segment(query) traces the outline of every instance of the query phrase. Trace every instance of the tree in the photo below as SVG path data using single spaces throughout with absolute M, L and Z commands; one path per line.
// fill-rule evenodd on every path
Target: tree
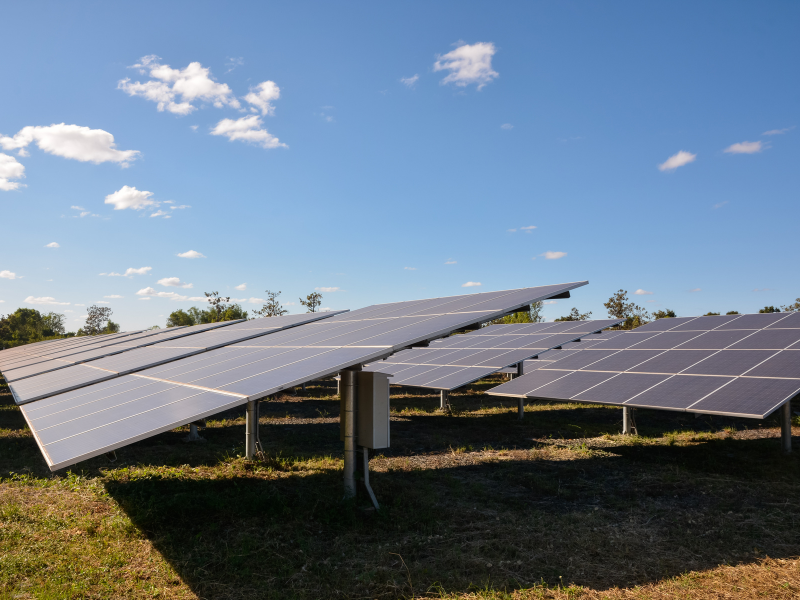
M 21 308 L 6 316 L 0 315 L 0 342 L 3 347 L 8 347 L 31 343 L 43 340 L 62 337 L 75 334 L 67 334 L 65 330 L 65 315 L 52 312 L 43 315 L 34 309 Z
M 701 316 L 718 316 L 721 314 L 718 312 L 708 312 Z
M 662 318 L 676 318 L 676 314 L 673 310 L 669 309 L 659 310 L 654 312 L 653 315 L 654 321 Z
M 189 326 L 197 324 L 199 322 L 190 308 L 188 312 L 181 309 L 177 310 L 172 312 L 169 316 L 166 323 L 166 327 Z M 191 307 L 198 313 L 201 312 L 194 307 Z
M 741 314 L 737 311 L 730 311 L 726 312 L 726 315 L 736 315 Z
M 305 300 L 300 297 L 300 304 L 306 307 L 308 313 L 312 313 L 317 312 L 318 307 L 321 305 L 322 298 L 322 294 L 318 292 L 313 292 L 307 296 Z
M 645 309 L 628 300 L 627 291 L 620 289 L 615 294 L 610 297 L 608 302 L 604 303 L 604 307 L 608 310 L 609 318 L 625 319 L 625 322 L 618 327 L 621 329 L 634 329 L 650 321 L 650 316 Z
M 518 312 L 495 319 L 485 325 L 508 324 L 533 323 L 545 322 L 541 313 L 543 309 L 543 303 L 540 301 L 531 304 L 528 311 L 524 311 Z
M 230 300 L 230 297 L 220 297 L 218 292 L 214 291 L 215 292 L 204 292 L 205 295 L 210 305 L 210 309 L 214 311 L 218 318 L 214 322 L 218 322 L 223 320 L 221 317 L 228 308 L 227 304 Z
M 267 303 L 263 305 L 262 309 L 253 312 L 254 314 L 263 317 L 281 316 L 288 313 L 289 311 L 283 308 L 278 298 L 282 292 L 281 291 L 275 292 L 266 289 L 266 293 L 268 298 Z
M 759 313 L 777 313 L 781 312 L 780 309 L 773 306 L 765 306 L 764 308 L 759 310 Z
M 109 307 L 101 307 L 97 305 L 92 305 L 87 311 L 87 317 L 84 327 L 79 331 L 79 335 L 98 335 L 106 332 L 113 310 Z M 115 324 L 116 330 L 119 331 L 119 326 Z
M 787 312 L 800 312 L 800 298 L 797 298 L 794 303 L 789 305 L 783 306 L 781 308 L 782 311 Z
M 66 315 L 52 312 L 51 312 L 42 316 L 42 333 L 43 337 L 62 336 L 66 334 L 65 324 L 66 320 Z
M 582 321 L 587 320 L 591 317 L 592 313 L 591 311 L 584 313 L 580 313 L 576 307 L 573 307 L 568 315 L 555 319 L 555 321 Z

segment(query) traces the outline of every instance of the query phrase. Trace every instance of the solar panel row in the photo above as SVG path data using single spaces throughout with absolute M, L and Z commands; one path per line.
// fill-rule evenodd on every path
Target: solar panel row
M 632 331 L 596 342 L 580 352 L 552 351 L 544 357 L 553 359 L 536 371 L 489 391 L 491 395 L 567 400 L 759 418 L 765 418 L 800 391 L 800 315 L 783 313 L 659 320 Z

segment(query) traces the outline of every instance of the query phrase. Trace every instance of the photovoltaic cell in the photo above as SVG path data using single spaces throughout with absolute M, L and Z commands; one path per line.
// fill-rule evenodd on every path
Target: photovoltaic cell
M 622 373 L 605 381 L 574 396 L 575 400 L 607 404 L 622 404 L 633 397 L 662 382 L 669 376 L 665 375 Z
M 677 375 L 667 379 L 662 383 L 626 401 L 626 405 L 637 407 L 657 408 L 671 410 L 686 410 L 704 397 L 732 382 L 732 378 L 700 376 Z

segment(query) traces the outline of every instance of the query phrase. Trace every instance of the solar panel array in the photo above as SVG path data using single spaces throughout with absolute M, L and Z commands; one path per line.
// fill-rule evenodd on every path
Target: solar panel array
M 764 418 L 800 392 L 800 312 L 661 319 L 637 329 L 594 343 L 585 349 L 564 355 L 565 350 L 553 351 L 542 357 L 549 361 L 533 372 L 488 391 L 491 395 L 576 401 L 757 418 Z
M 621 319 L 606 320 L 492 325 L 464 335 L 456 335 L 443 340 L 436 340 L 426 348 L 414 348 L 402 351 L 382 361 L 370 364 L 364 370 L 381 372 L 393 375 L 391 383 L 395 384 L 441 390 L 453 390 L 478 380 L 511 365 L 515 365 L 542 353 L 603 329 L 621 323 Z
M 562 294 L 588 282 L 577 283 L 377 305 L 241 341 L 227 339 L 224 346 L 126 374 L 128 352 L 97 361 L 110 376 L 110 380 L 95 382 L 70 390 L 46 384 L 47 396 L 42 396 L 42 389 L 25 390 L 29 404 L 24 404 L 21 409 L 51 469 L 55 470 L 187 423 L 306 382 L 337 373 L 342 369 L 376 360 L 413 344 L 441 337 L 461 328 L 490 320 L 520 309 L 534 302 Z M 143 348 L 161 351 L 192 349 L 179 339 Z M 246 331 L 255 320 L 227 327 L 224 331 Z M 220 331 L 195 335 L 192 339 L 224 333 Z M 275 322 L 288 317 L 274 317 L 263 321 Z M 44 374 L 17 383 L 40 379 Z M 33 402 L 31 396 L 42 398 Z

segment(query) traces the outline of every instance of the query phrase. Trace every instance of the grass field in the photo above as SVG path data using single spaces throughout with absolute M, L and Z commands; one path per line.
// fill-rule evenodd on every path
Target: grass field
M 620 436 L 621 410 L 597 406 L 542 403 L 528 405 L 525 421 L 516 420 L 516 403 L 482 394 L 500 380 L 498 375 L 452 395 L 453 412 L 438 411 L 438 396 L 393 389 L 392 448 L 373 458 L 371 482 L 383 509 L 376 513 L 362 491 L 355 504 L 342 503 L 342 449 L 338 429 L 338 401 L 332 381 L 309 386 L 306 398 L 284 395 L 261 406 L 261 436 L 266 453 L 258 462 L 244 460 L 244 408 L 216 416 L 202 432 L 205 443 L 183 443 L 185 427 L 118 450 L 115 463 L 103 456 L 51 475 L 6 387 L 0 388 L 0 598 L 588 598 L 798 598 L 800 592 L 800 452 L 781 455 L 777 417 L 763 422 L 637 410 L 638 436 Z

